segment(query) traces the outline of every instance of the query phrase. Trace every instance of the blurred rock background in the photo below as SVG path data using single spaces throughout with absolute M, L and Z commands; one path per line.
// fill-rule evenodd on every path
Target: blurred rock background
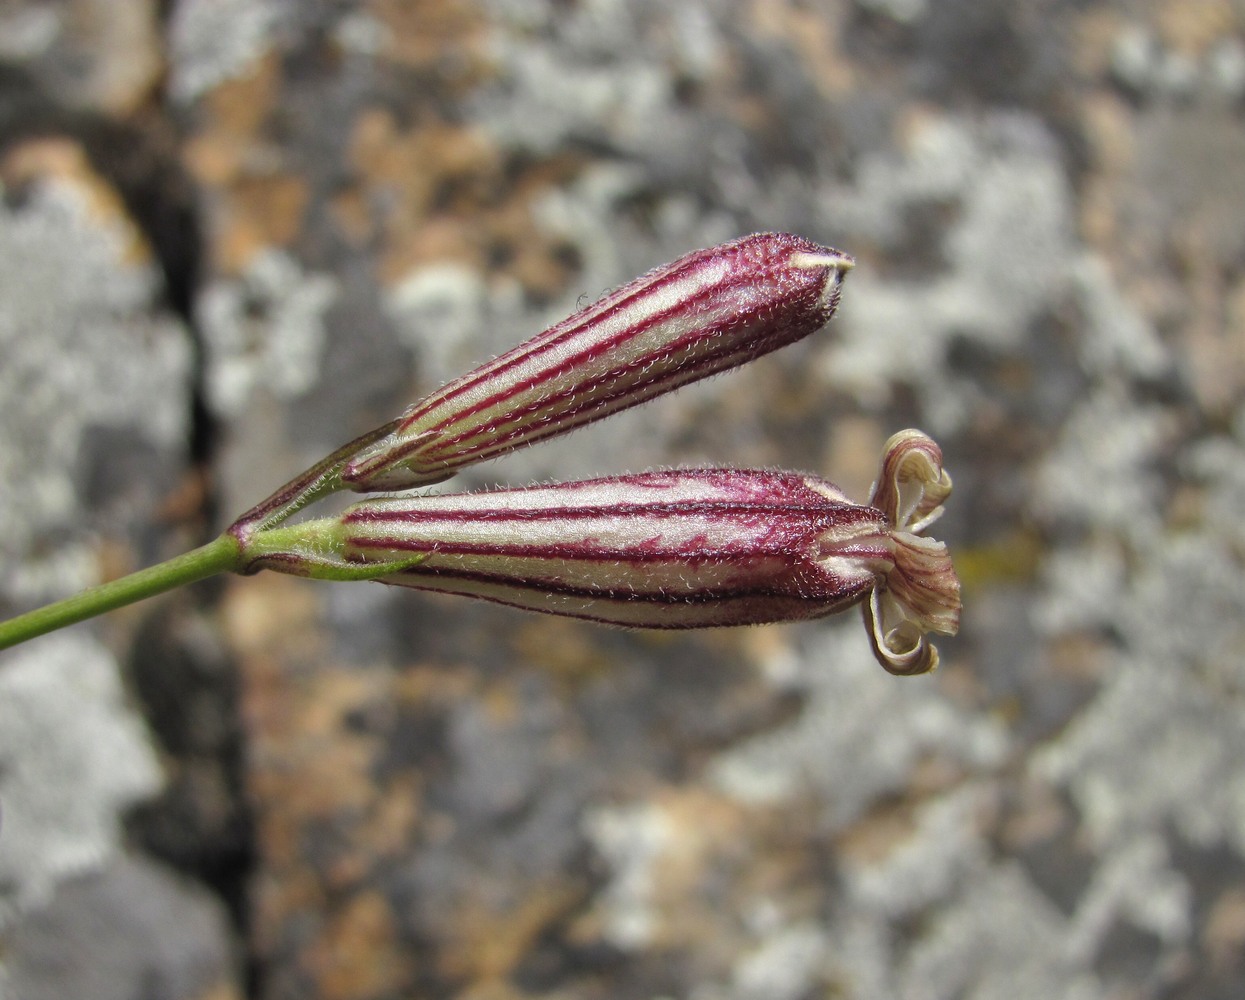
M 187 549 L 333 447 L 395 414 L 412 398 L 569 313 L 577 303 L 686 251 L 758 229 L 794 231 L 857 255 L 838 319 L 810 341 L 567 438 L 473 470 L 454 486 L 571 477 L 698 461 L 807 468 L 864 497 L 885 436 L 913 424 L 939 439 L 958 488 L 937 534 L 951 543 L 965 586 L 964 626 L 933 678 L 892 678 L 873 663 L 857 619 L 687 635 L 634 634 L 368 585 L 314 584 L 273 576 L 212 581 L 0 655 L 0 996 L 17 1000 L 379 1000 L 398 997 L 797 1000 L 816 998 L 1239 998 L 1245 986 L 1245 3 L 1216 0 L 1 0 L 0 22 L 0 611 L 10 614 Z

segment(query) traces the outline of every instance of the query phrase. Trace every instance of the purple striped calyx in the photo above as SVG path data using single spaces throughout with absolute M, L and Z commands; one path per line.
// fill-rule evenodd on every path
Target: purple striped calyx
M 795 472 L 714 468 L 662 471 L 575 482 L 457 494 L 362 499 L 335 518 L 273 530 L 265 553 L 254 549 L 252 566 L 333 578 L 377 578 L 386 583 L 476 597 L 528 609 L 632 627 L 674 629 L 790 621 L 820 617 L 860 603 L 877 659 L 892 673 L 917 674 L 935 669 L 939 655 L 927 636 L 956 634 L 960 610 L 959 583 L 945 545 L 920 534 L 936 519 L 951 488 L 937 445 L 920 431 L 905 431 L 890 438 L 870 504 L 854 504 L 829 482 Z
M 850 256 L 794 235 L 766 233 L 748 236 L 710 249 L 696 251 L 636 279 L 519 346 L 446 385 L 408 409 L 390 434 L 354 456 L 341 471 L 341 481 L 355 491 L 401 490 L 442 481 L 461 468 L 572 429 L 688 383 L 744 363 L 814 333 L 823 326 L 837 308 L 843 275 L 855 264 Z

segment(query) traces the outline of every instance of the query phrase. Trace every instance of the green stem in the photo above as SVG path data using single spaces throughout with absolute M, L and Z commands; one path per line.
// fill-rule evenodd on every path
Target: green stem
M 206 545 L 156 565 L 89 589 L 73 596 L 0 623 L 0 649 L 4 649 L 38 636 L 178 587 L 224 572 L 238 570 L 242 563 L 242 551 L 237 539 L 227 532 Z
M 371 561 L 350 561 L 341 554 L 346 540 L 340 518 L 326 518 L 289 525 L 281 525 L 257 531 L 247 539 L 245 546 L 248 570 L 268 569 L 308 578 L 341 582 L 376 580 L 415 568 L 427 559 L 427 553 L 414 553 L 389 560 Z

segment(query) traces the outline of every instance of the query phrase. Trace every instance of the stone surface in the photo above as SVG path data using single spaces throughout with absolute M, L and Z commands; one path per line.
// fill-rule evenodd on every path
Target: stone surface
M 138 996 L 159 1000 L 228 1000 L 237 997 L 227 925 L 219 902 L 203 889 L 182 884 L 168 873 L 145 861 L 120 858 L 97 872 L 64 881 L 51 901 L 28 915 L 10 936 L 6 952 L 9 991 L 20 1000 L 124 1000 Z
M 0 582 L 0 605 L 7 615 L 141 566 L 191 539 L 196 516 L 178 495 L 195 495 L 187 461 L 191 441 L 193 344 L 185 326 L 164 306 L 160 272 L 147 241 L 115 185 L 94 168 L 84 146 L 69 136 L 17 139 L 0 149 L 0 172 L 5 196 L 0 211 L 0 393 L 4 401 L 0 453 L 3 578 Z M 147 728 L 125 690 L 120 663 L 128 658 L 126 637 L 86 624 L 6 653 L 0 676 L 0 982 L 0 996 L 132 996 L 144 981 L 183 983 L 159 995 L 188 998 L 236 982 L 232 965 L 218 959 L 209 978 L 182 982 L 176 950 L 162 950 L 165 920 L 184 917 L 185 906 L 121 928 L 114 923 L 143 902 L 177 897 L 176 879 L 169 873 L 126 860 L 123 821 L 126 812 L 160 792 L 167 781 Z M 214 943 L 223 955 L 233 946 L 218 921 Z M 55 951 L 67 939 L 76 942 L 75 954 Z M 167 790 L 183 787 L 175 776 Z
M 893 679 L 875 668 L 856 619 L 678 637 L 626 633 L 370 586 L 256 577 L 193 593 L 103 635 L 148 710 L 171 788 L 129 820 L 136 844 L 206 881 L 225 899 L 255 998 L 792 998 L 1229 997 L 1245 983 L 1245 827 L 1242 806 L 1245 428 L 1244 13 L 1232 0 L 1063 3 L 442 0 L 283 4 L 186 1 L 132 5 L 86 54 L 83 83 L 67 85 L 61 55 L 82 50 L 92 3 L 8 5 L 0 28 L 0 143 L 5 174 L 0 280 L 0 468 L 28 470 L 30 488 L 3 494 L 3 599 L 17 608 L 98 574 L 101 531 L 126 567 L 170 544 L 151 514 L 177 482 L 178 447 L 192 452 L 206 473 L 172 505 L 189 524 L 218 526 L 327 451 L 603 291 L 683 252 L 756 229 L 790 229 L 857 255 L 838 318 L 810 341 L 591 428 L 466 472 L 453 488 L 707 462 L 809 468 L 864 496 L 883 440 L 900 426 L 922 426 L 941 441 L 957 489 L 941 524 L 965 584 L 965 623 L 935 678 Z M 103 167 L 100 135 L 137 134 L 191 193 L 193 258 L 170 257 L 169 223 Z M 136 330 L 165 344 L 188 332 L 194 352 L 132 364 Z M 90 484 L 70 472 L 91 426 L 99 456 Z M 61 355 L 10 330 L 76 330 Z M 176 321 L 159 303 L 158 275 L 183 280 Z M 72 395 L 101 366 L 123 391 Z M 32 447 L 32 426 L 57 431 Z
M 47 903 L 60 880 L 93 869 L 119 849 L 118 811 L 158 790 L 161 774 L 140 722 L 124 702 L 114 659 L 96 641 L 78 635 L 66 634 L 43 639 L 38 645 L 12 653 L 0 678 L 0 831 L 6 848 L 0 856 L 0 927 L 8 925 L 25 909 Z
M 191 345 L 184 327 L 159 306 L 160 284 L 147 243 L 127 212 L 116 189 L 93 170 L 81 146 L 67 139 L 45 139 L 16 144 L 0 164 L 10 200 L 0 207 L 0 361 L 0 394 L 5 400 L 5 447 L 0 453 L 0 474 L 10 486 L 0 498 L 0 516 L 6 525 L 0 551 L 15 567 L 0 584 L 0 598 L 12 608 L 64 596 L 100 578 L 93 533 L 113 529 L 138 540 L 143 560 L 150 559 L 154 532 L 144 524 L 182 471 L 190 418 Z
M 28 87 L 50 97 L 58 106 L 78 112 L 122 116 L 132 113 L 150 98 L 164 65 L 157 0 L 9 0 L 0 10 L 0 63 L 30 77 Z

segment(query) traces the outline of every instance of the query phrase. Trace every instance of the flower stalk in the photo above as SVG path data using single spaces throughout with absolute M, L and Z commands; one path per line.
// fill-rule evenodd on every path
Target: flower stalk
M 233 536 L 225 534 L 205 545 L 162 563 L 88 589 L 73 596 L 0 623 L 0 650 L 156 595 L 224 572 L 239 571 L 243 565 L 241 549 Z

